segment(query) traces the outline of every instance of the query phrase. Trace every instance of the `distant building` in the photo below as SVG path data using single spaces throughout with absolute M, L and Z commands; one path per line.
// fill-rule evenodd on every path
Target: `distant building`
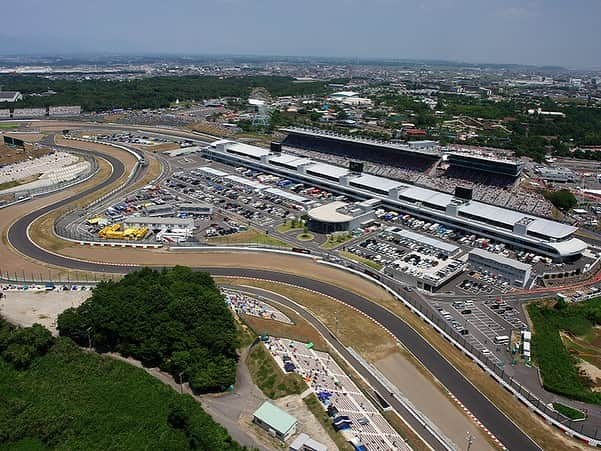
M 275 437 L 283 441 L 287 440 L 296 432 L 298 423 L 297 419 L 276 406 L 267 401 L 266 401 L 253 413 L 253 422 L 261 427 Z
M 556 167 L 541 167 L 534 170 L 540 177 L 546 181 L 567 183 L 568 182 L 573 182 L 577 179 L 577 175 L 573 171 L 568 168 Z
M 0 88 L 0 102 L 8 102 L 13 103 L 23 99 L 23 97 L 21 93 L 17 91 L 2 91 Z

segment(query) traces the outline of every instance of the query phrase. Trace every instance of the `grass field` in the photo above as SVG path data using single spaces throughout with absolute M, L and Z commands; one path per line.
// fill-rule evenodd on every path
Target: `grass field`
M 344 437 L 333 428 L 331 420 L 322 406 L 315 394 L 312 394 L 303 399 L 309 409 L 318 420 L 339 449 L 341 451 L 351 451 L 355 449 L 350 443 L 344 439 Z
M 272 399 L 276 399 L 293 394 L 300 394 L 307 389 L 307 385 L 297 373 L 285 374 L 275 362 L 273 358 L 262 343 L 257 343 L 250 352 L 246 361 L 249 371 L 254 382 L 266 396 Z
M 16 128 L 20 127 L 19 126 L 18 124 L 6 123 L 0 123 L 0 130 L 8 130 Z
M 207 241 L 214 244 L 228 244 L 232 245 L 239 244 L 258 244 L 279 247 L 289 247 L 291 246 L 283 241 L 253 229 L 248 230 L 229 235 L 209 238 Z
M 575 420 L 583 420 L 587 417 L 582 411 L 575 409 L 560 403 L 555 402 L 557 403 L 553 403 L 553 408 L 558 412 L 570 419 Z
M 587 377 L 578 367 L 580 361 L 586 360 L 594 368 L 599 369 L 600 360 L 599 355 L 601 340 L 592 320 L 597 318 L 597 313 L 601 306 L 601 297 L 577 304 L 533 303 L 528 306 L 529 316 L 534 325 L 533 348 L 533 357 L 540 369 L 543 380 L 543 384 L 546 389 L 577 400 L 594 403 L 601 404 L 601 393 L 591 390 L 596 384 L 592 377 Z
M 348 233 L 341 233 L 339 234 L 332 234 L 328 235 L 327 240 L 321 247 L 325 249 L 332 249 L 343 244 L 343 243 L 347 242 L 353 238 L 352 234 Z
M 361 263 L 374 269 L 378 271 L 382 269 L 382 265 L 369 259 L 362 257 L 350 252 L 344 251 L 340 251 L 340 254 L 344 256 L 357 262 Z
M 0 443 L 0 449 L 14 450 L 59 449 L 105 450 L 110 449 L 190 449 L 189 440 L 185 432 L 168 424 L 168 416 L 177 407 L 188 416 L 188 424 L 203 441 L 202 449 L 241 449 L 229 443 L 227 432 L 213 421 L 190 396 L 179 394 L 142 370 L 126 363 L 81 350 L 68 339 L 59 339 L 47 354 L 36 359 L 28 369 L 19 370 L 0 359 Z

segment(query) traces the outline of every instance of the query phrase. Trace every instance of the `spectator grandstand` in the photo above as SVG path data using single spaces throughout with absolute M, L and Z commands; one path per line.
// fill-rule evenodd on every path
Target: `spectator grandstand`
M 422 172 L 429 171 L 440 158 L 440 151 L 436 143 L 431 141 L 423 141 L 414 145 L 408 144 L 400 144 L 383 141 L 352 137 L 315 129 L 285 128 L 281 130 L 289 133 L 282 143 L 286 146 L 293 147 L 305 150 L 311 150 L 334 155 L 350 159 L 358 159 Z
M 12 187 L 1 191 L 4 193 L 9 193 L 19 191 L 36 189 L 45 187 L 55 185 L 61 182 L 72 180 L 84 173 L 90 170 L 91 166 L 89 161 L 80 161 L 79 157 L 65 152 L 55 152 L 36 159 L 8 165 L 0 168 L 0 184 L 15 182 L 36 177 L 37 179 L 29 183 Z

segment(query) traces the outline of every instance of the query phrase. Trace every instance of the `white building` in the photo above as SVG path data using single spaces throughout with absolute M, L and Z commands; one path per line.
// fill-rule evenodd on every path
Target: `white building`
M 23 99 L 23 97 L 21 93 L 17 91 L 4 91 L 0 90 L 0 102 L 8 102 L 13 103 Z
M 309 435 L 302 433 L 289 445 L 289 451 L 327 451 L 327 446 L 313 439 Z
M 137 217 L 131 216 L 126 218 L 122 222 L 124 228 L 133 227 L 131 228 L 146 227 L 153 230 L 184 229 L 190 233 L 194 228 L 194 219 L 190 218 L 170 218 L 148 217 Z
M 283 441 L 287 440 L 296 432 L 298 423 L 297 419 L 276 406 L 267 401 L 265 401 L 253 414 L 253 423 L 255 423 L 275 437 Z
M 480 249 L 474 249 L 468 255 L 468 262 L 476 271 L 488 271 L 499 278 L 510 283 L 513 286 L 524 288 L 530 278 L 532 266 L 528 264 Z

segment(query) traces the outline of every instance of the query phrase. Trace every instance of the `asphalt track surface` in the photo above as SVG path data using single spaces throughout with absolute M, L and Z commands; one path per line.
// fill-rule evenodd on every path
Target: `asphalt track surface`
M 257 278 L 290 284 L 316 291 L 332 297 L 360 310 L 389 330 L 405 347 L 409 349 L 424 366 L 451 392 L 510 450 L 537 450 L 542 449 L 526 435 L 519 427 L 508 418 L 423 338 L 418 333 L 396 316 L 382 307 L 352 292 L 334 285 L 305 277 L 287 273 L 260 269 L 199 267 L 194 269 L 205 271 L 216 276 L 229 276 Z M 89 152 L 94 156 L 108 160 L 113 166 L 113 172 L 109 178 L 97 185 L 86 190 L 30 213 L 15 221 L 8 231 L 8 238 L 12 246 L 25 256 L 48 264 L 82 271 L 116 273 L 126 273 L 135 270 L 138 266 L 120 266 L 104 263 L 82 261 L 49 252 L 33 244 L 27 234 L 27 229 L 30 224 L 42 215 L 80 199 L 111 184 L 124 174 L 125 168 L 121 161 L 113 157 L 97 152 Z

